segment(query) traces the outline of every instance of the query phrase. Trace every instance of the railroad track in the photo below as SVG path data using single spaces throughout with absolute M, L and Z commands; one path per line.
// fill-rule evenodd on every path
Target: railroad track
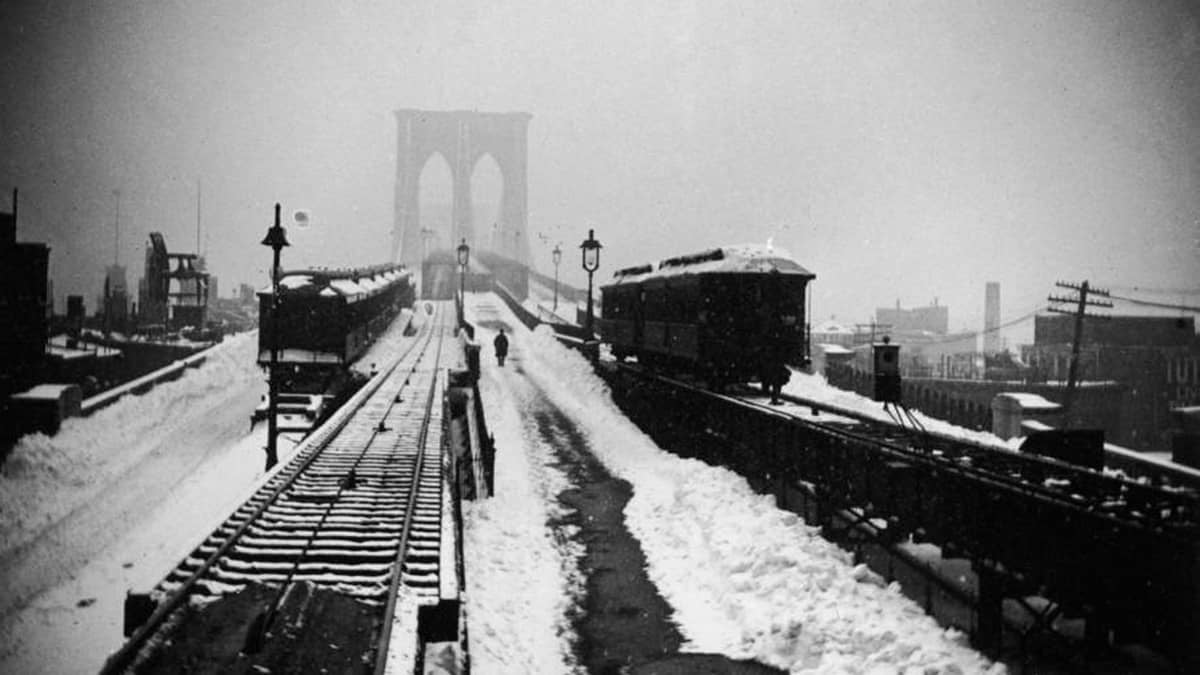
M 762 395 L 742 391 L 719 396 L 750 406 L 765 414 L 789 418 L 832 437 L 843 438 L 875 446 L 897 458 L 939 463 L 957 472 L 985 481 L 996 482 L 1041 498 L 1055 501 L 1157 532 L 1173 532 L 1193 538 L 1200 535 L 1200 491 L 1191 486 L 1172 484 L 1168 475 L 1142 482 L 1044 457 L 997 448 L 938 433 L 904 427 L 820 401 L 788 395 L 781 396 L 786 402 L 845 419 L 827 422 L 809 417 L 800 419 L 786 409 L 764 404 Z M 690 383 L 653 373 L 636 365 L 621 363 L 616 367 L 644 378 L 655 378 L 676 387 L 701 390 Z
M 411 618 L 417 607 L 437 605 L 443 586 L 444 544 L 451 519 L 446 513 L 441 446 L 442 438 L 443 343 L 453 331 L 453 311 L 439 304 L 425 319 L 411 347 L 298 448 L 291 459 L 263 482 L 253 495 L 156 586 L 149 596 L 156 609 L 105 666 L 104 672 L 166 672 L 184 668 L 210 672 L 303 672 L 352 668 L 358 672 L 384 672 L 396 616 Z M 415 647 L 416 634 L 394 636 L 406 649 Z M 412 634 L 415 620 L 403 629 Z
M 627 364 L 605 364 L 615 395 L 624 412 L 670 446 L 691 448 L 771 487 L 779 500 L 800 493 L 802 513 L 836 539 L 864 529 L 883 546 L 909 541 L 937 544 L 943 559 L 966 559 L 978 578 L 975 600 L 977 644 L 991 648 L 999 644 L 1003 598 L 1043 597 L 1051 602 L 1033 618 L 1037 630 L 1047 630 L 1058 616 L 1084 617 L 1093 640 L 1111 634 L 1161 650 L 1186 668 L 1200 667 L 1200 495 L 1189 486 L 1140 482 L 1040 456 L 1016 452 L 889 424 L 815 401 L 792 398 L 789 402 L 835 414 L 811 416 L 801 409 L 765 405 L 762 396 L 745 392 L 726 396 Z
M 1154 531 L 1195 538 L 1200 535 L 1200 492 L 1192 486 L 1171 483 L 1171 476 L 1161 474 L 1142 482 L 1114 473 L 1098 471 L 1050 458 L 993 447 L 938 433 L 901 426 L 799 397 L 783 396 L 786 401 L 853 419 L 853 424 L 807 421 L 812 425 L 827 432 L 877 444 L 908 457 L 924 458 L 943 463 L 980 480 L 994 481 L 1043 499 L 1054 500 Z M 746 401 L 761 408 L 771 408 L 746 396 Z

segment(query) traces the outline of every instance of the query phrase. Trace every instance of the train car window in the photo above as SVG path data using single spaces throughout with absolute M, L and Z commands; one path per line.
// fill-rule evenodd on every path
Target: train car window
M 607 318 L 617 318 L 618 314 L 617 306 L 618 306 L 616 295 L 620 292 L 615 287 L 601 288 L 601 315 Z
M 681 320 L 682 314 L 680 303 L 682 289 L 675 283 L 670 282 L 664 287 L 665 304 L 663 316 L 666 321 L 673 322 L 677 322 Z
M 635 285 L 627 288 L 623 288 L 621 294 L 618 298 L 618 305 L 620 316 L 627 321 L 634 313 L 639 290 Z
M 654 320 L 661 320 L 665 312 L 665 298 L 664 287 L 660 284 L 647 284 L 645 289 L 644 304 L 645 315 Z
M 685 279 L 680 288 L 680 304 L 681 316 L 683 321 L 691 322 L 695 321 L 701 309 L 700 290 L 700 281 L 699 277 L 692 276 Z

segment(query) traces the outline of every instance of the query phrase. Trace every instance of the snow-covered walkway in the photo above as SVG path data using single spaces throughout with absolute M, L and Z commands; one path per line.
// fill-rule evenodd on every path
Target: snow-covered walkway
M 634 494 L 626 509 L 626 523 L 646 552 L 650 576 L 672 607 L 687 649 L 752 659 L 795 672 L 984 672 L 1003 671 L 967 646 L 965 635 L 940 627 L 894 586 L 887 586 L 791 513 L 777 509 L 771 497 L 755 494 L 744 479 L 730 471 L 663 451 L 618 411 L 604 384 L 581 356 L 560 346 L 545 328 L 535 332 L 516 330 L 511 340 L 523 355 L 521 367 L 526 376 L 575 422 L 608 470 L 633 485 Z M 471 599 L 471 635 L 482 672 L 547 672 L 528 664 L 546 665 L 566 651 L 551 648 L 552 638 L 567 639 L 553 613 L 574 605 L 558 600 L 560 591 L 577 588 L 577 581 L 562 575 L 572 551 L 533 526 L 543 523 L 560 480 L 546 451 L 525 446 L 518 398 L 503 390 L 490 353 L 491 332 L 481 327 L 476 338 L 484 346 L 484 393 L 489 423 L 497 438 L 497 498 L 468 506 L 466 562 Z M 508 325 L 518 325 L 497 298 L 474 295 L 471 316 L 481 320 L 480 311 L 498 312 Z M 511 597 L 513 589 L 545 589 L 520 593 L 521 601 L 535 604 L 536 620 L 522 621 Z M 536 565 L 521 566 L 528 551 L 538 551 Z M 531 662 L 531 643 L 544 651 Z M 524 488 L 524 494 L 504 493 Z

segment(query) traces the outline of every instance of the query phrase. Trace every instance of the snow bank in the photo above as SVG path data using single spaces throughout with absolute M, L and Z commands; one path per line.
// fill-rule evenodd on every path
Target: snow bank
M 0 555 L 34 538 L 39 532 L 86 503 L 104 487 L 150 453 L 162 450 L 174 433 L 208 414 L 209 408 L 237 392 L 260 386 L 265 391 L 262 371 L 255 365 L 257 332 L 231 336 L 212 350 L 203 366 L 186 372 L 180 379 L 155 386 L 145 394 L 127 396 L 89 417 L 65 419 L 59 432 L 51 438 L 39 432 L 19 439 L 0 471 Z
M 792 377 L 782 390 L 786 393 L 799 397 L 817 400 L 882 421 L 889 422 L 893 421 L 883 409 L 883 404 L 865 396 L 829 385 L 824 376 L 792 371 Z M 913 414 L 927 430 L 941 434 L 974 442 L 982 445 L 1005 450 L 1015 450 L 1017 446 L 988 432 L 967 429 L 936 418 L 930 417 L 919 411 L 914 409 Z
M 884 587 L 866 568 L 853 566 L 847 554 L 823 539 L 794 514 L 776 508 L 771 498 L 758 495 L 736 473 L 662 451 L 618 411 L 603 383 L 581 356 L 560 346 L 545 327 L 533 334 L 520 330 L 514 336 L 525 355 L 523 367 L 558 405 L 575 419 L 608 470 L 632 484 L 635 493 L 626 508 L 627 524 L 646 552 L 650 577 L 673 608 L 688 650 L 723 653 L 733 658 L 750 658 L 795 672 L 1004 672 L 968 647 L 962 633 L 941 628 L 893 585 Z

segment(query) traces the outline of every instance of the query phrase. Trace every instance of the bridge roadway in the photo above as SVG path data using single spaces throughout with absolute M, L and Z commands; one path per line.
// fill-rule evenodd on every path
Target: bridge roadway
M 131 596 L 126 605 L 128 643 L 110 658 L 103 672 L 282 672 L 304 672 L 317 664 L 331 672 L 362 671 L 365 663 L 375 672 L 413 672 L 419 657 L 419 640 L 458 642 L 461 576 L 451 476 L 443 450 L 443 409 L 448 367 L 463 367 L 461 343 L 455 339 L 454 310 L 448 303 L 424 303 L 417 313 L 418 334 L 406 352 L 376 376 L 324 425 L 305 440 L 289 461 L 267 475 L 251 497 L 146 596 Z

